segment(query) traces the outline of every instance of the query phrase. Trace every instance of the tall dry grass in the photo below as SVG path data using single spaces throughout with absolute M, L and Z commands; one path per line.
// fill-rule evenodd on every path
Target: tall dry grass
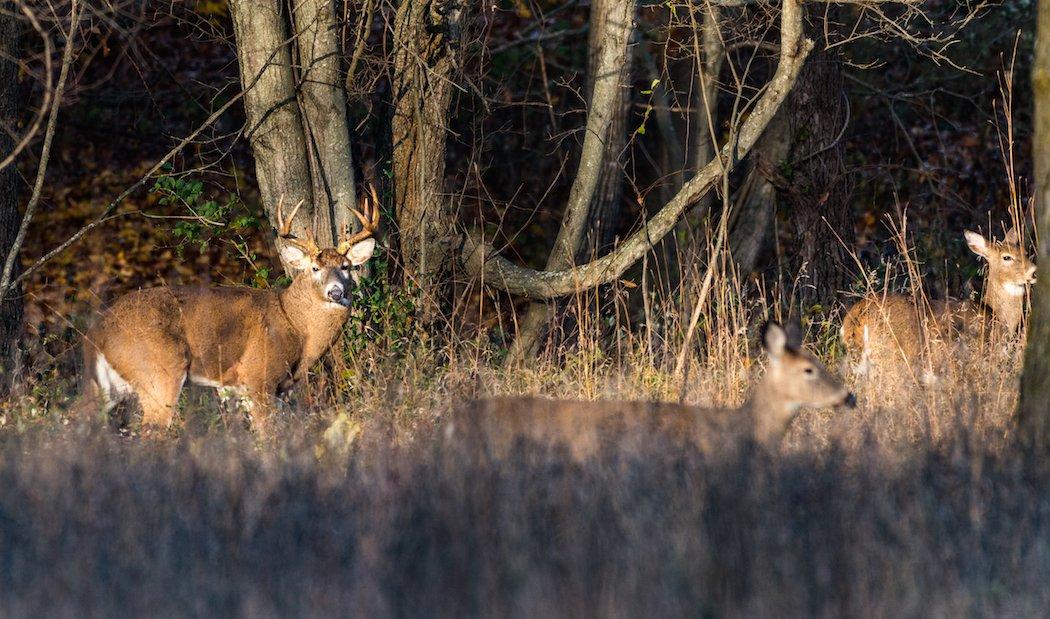
M 276 440 L 257 442 L 236 411 L 224 411 L 206 391 L 187 393 L 181 426 L 168 437 L 146 439 L 68 418 L 66 404 L 75 367 L 71 347 L 26 375 L 21 395 L 5 403 L 0 424 L 0 614 L 481 615 L 874 615 L 1043 614 L 1050 601 L 1045 583 L 1050 573 L 1050 467 L 1014 448 L 1012 412 L 1016 399 L 1018 354 L 961 357 L 939 383 L 924 387 L 911 372 L 885 370 L 855 385 L 861 407 L 854 412 L 806 411 L 796 422 L 782 446 L 699 452 L 656 436 L 635 436 L 585 462 L 573 462 L 566 450 L 523 443 L 505 460 L 446 437 L 441 424 L 469 399 L 491 395 L 542 394 L 563 398 L 669 400 L 716 406 L 738 405 L 762 357 L 754 352 L 754 331 L 763 318 L 807 314 L 790 287 L 739 283 L 728 268 L 718 268 L 700 315 L 685 374 L 674 372 L 704 273 L 685 274 L 686 302 L 666 302 L 655 293 L 633 306 L 621 289 L 581 296 L 569 306 L 575 338 L 523 367 L 504 367 L 500 344 L 421 333 L 395 341 L 374 336 L 390 324 L 348 332 L 346 351 L 331 356 L 279 419 Z M 807 315 L 808 340 L 830 365 L 841 364 L 836 310 Z M 910 278 L 873 277 L 870 290 L 912 286 Z M 595 311 L 607 299 L 615 299 L 614 311 Z

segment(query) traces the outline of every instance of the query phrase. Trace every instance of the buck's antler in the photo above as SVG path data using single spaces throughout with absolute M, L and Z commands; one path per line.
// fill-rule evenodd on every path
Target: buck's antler
M 290 230 L 296 214 L 306 200 L 300 200 L 293 209 L 290 215 L 286 219 L 283 213 L 284 198 L 283 194 L 279 199 L 276 209 L 276 213 L 277 224 L 276 229 L 280 238 L 287 244 L 295 246 L 311 257 L 316 256 L 319 252 L 316 242 L 309 236 L 305 239 L 298 239 Z
M 378 232 L 380 220 L 380 210 L 378 206 L 378 199 L 374 185 L 369 185 L 369 195 L 362 195 L 360 200 L 361 210 L 351 208 L 350 210 L 362 224 L 362 229 L 339 242 L 337 250 L 340 254 L 346 254 L 354 244 L 373 236 Z

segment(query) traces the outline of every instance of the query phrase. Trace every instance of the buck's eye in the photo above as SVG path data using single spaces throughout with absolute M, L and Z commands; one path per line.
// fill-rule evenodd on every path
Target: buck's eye
M 348 271 L 349 269 L 349 264 L 345 263 L 341 265 L 341 269 L 344 271 Z
M 813 367 L 806 367 L 803 372 L 807 375 L 812 375 L 815 371 Z
M 317 266 L 313 266 L 312 268 L 313 272 L 319 272 L 320 270 L 321 269 Z
M 1004 262 L 1009 262 L 1013 260 L 1013 257 L 1009 255 L 1004 255 L 1002 258 Z

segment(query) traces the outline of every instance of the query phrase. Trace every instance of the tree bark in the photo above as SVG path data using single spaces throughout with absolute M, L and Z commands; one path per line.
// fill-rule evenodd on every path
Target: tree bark
M 319 246 L 335 246 L 345 231 L 361 227 L 350 211 L 356 204 L 350 133 L 347 118 L 346 95 L 344 91 L 334 2 L 330 0 L 296 0 L 293 4 L 299 56 L 300 105 L 311 162 L 312 189 L 316 219 L 315 229 Z
M 577 253 L 578 261 L 583 262 L 596 256 L 604 255 L 611 247 L 620 223 L 624 179 L 623 160 L 627 137 L 627 121 L 632 100 L 631 81 L 633 55 L 627 49 L 634 31 L 636 8 L 635 1 L 615 0 L 591 0 L 591 13 L 600 19 L 597 24 L 592 17 L 588 43 L 588 77 L 586 85 L 586 99 L 590 102 L 589 109 L 593 109 L 594 88 L 600 81 L 615 77 L 616 90 L 610 103 L 608 125 L 602 162 L 599 167 L 597 184 L 588 209 L 585 240 Z M 606 47 L 611 45 L 621 47 L 623 54 L 617 74 L 602 75 L 602 71 L 610 71 L 612 67 L 602 67 L 603 56 Z M 615 23 L 619 19 L 624 23 Z
M 849 261 L 847 249 L 853 242 L 852 194 L 853 184 L 845 169 L 841 136 L 848 119 L 848 108 L 843 96 L 844 89 L 840 62 L 828 54 L 821 54 L 803 72 L 788 104 L 792 145 L 787 174 L 791 186 L 782 196 L 786 204 L 795 239 L 794 250 L 786 252 L 792 276 L 803 275 L 801 290 L 804 303 L 823 302 L 836 298 L 837 292 L 848 285 Z
M 292 61 L 292 39 L 289 35 L 288 21 L 282 0 L 231 0 L 230 4 L 242 84 L 247 90 L 244 98 L 248 137 L 253 152 L 261 200 L 271 222 L 275 222 L 276 207 L 282 201 L 289 209 L 303 200 L 303 205 L 292 224 L 292 232 L 299 237 L 313 232 L 314 200 L 309 162 L 309 152 L 297 100 Z M 285 270 L 290 273 L 292 269 L 286 263 Z
M 770 179 L 779 174 L 778 170 L 790 154 L 791 143 L 787 110 L 782 109 L 774 118 L 754 148 L 748 162 L 747 176 L 737 193 L 730 223 L 730 250 L 738 272 L 743 278 L 755 270 L 763 251 L 767 246 L 774 229 L 773 222 L 779 200 L 777 188 Z
M 419 308 L 424 316 L 435 317 L 448 291 L 443 289 L 448 280 L 442 276 L 451 268 L 456 216 L 444 188 L 447 123 L 454 88 L 453 74 L 460 51 L 459 34 L 466 10 L 453 3 L 430 0 L 403 0 L 395 15 L 393 87 L 394 112 L 392 123 L 394 197 L 399 248 L 406 283 L 422 291 Z
M 630 57 L 628 47 L 634 28 L 636 5 L 634 0 L 594 0 L 591 5 L 587 94 L 588 108 L 586 131 L 579 165 L 559 232 L 546 264 L 546 270 L 566 269 L 597 254 L 603 254 L 615 231 L 615 218 L 619 211 L 623 177 L 620 159 L 625 143 L 627 105 L 630 100 L 629 83 L 624 81 L 629 75 Z M 552 308 L 546 303 L 533 303 L 518 322 L 516 338 L 508 354 L 508 363 L 514 363 L 535 355 L 546 334 Z
M 18 11 L 13 0 L 4 0 L 0 6 L 0 121 L 3 125 L 0 135 L 0 159 L 8 157 L 15 145 L 14 135 L 18 135 L 19 103 L 18 65 L 17 60 L 20 56 L 20 25 L 17 17 Z M 4 374 L 0 378 L 0 392 L 5 392 L 7 388 L 21 330 L 23 315 L 23 303 L 20 284 L 15 284 L 0 302 L 0 360 L 3 364 Z M 0 171 L 0 256 L 7 256 L 13 248 L 21 222 L 18 206 L 18 173 L 16 165 L 10 164 Z M 21 263 L 16 258 L 11 275 L 12 280 L 18 276 L 21 270 Z
M 726 56 L 721 34 L 721 9 L 714 4 L 703 4 L 701 21 L 697 23 L 695 12 L 691 14 L 693 22 L 693 56 L 689 68 L 688 91 L 691 95 L 691 105 L 696 110 L 687 123 L 687 148 L 682 170 L 674 176 L 676 191 L 716 156 L 717 143 L 719 78 Z M 680 261 L 684 254 L 687 261 L 707 250 L 707 244 L 699 233 L 714 201 L 714 192 L 708 192 L 700 198 L 679 223 L 676 232 L 663 243 L 661 253 L 666 271 L 662 279 L 666 282 L 668 295 L 676 293 L 685 274 Z
M 1050 349 L 1050 277 L 1041 274 L 1034 287 L 1022 378 L 1019 408 L 1019 422 L 1022 442 L 1041 452 L 1050 450 Z M 1036 223 L 1040 232 L 1037 262 L 1045 265 L 1050 258 L 1050 163 L 1050 0 L 1039 0 L 1037 12 L 1037 36 L 1032 73 L 1032 82 L 1034 98 L 1034 124 L 1033 149 Z
M 748 116 L 721 149 L 719 155 L 697 172 L 669 202 L 640 229 L 633 233 L 608 255 L 571 269 L 538 271 L 518 266 L 499 256 L 490 245 L 474 234 L 465 237 L 462 259 L 467 271 L 476 276 L 483 276 L 487 284 L 511 293 L 535 299 L 552 298 L 588 289 L 613 281 L 645 254 L 673 228 L 686 210 L 708 191 L 737 161 L 746 156 L 781 106 L 797 80 L 799 72 L 814 43 L 803 36 L 801 7 L 797 0 L 783 0 L 781 14 L 781 52 L 776 71 Z

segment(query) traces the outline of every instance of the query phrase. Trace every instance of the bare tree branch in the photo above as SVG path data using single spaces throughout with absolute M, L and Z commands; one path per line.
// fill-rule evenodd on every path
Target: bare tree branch
M 483 276 L 486 283 L 514 294 L 536 299 L 553 298 L 614 281 L 670 231 L 688 207 L 710 189 L 723 173 L 746 155 L 785 100 L 796 80 L 800 70 L 814 43 L 803 36 L 802 12 L 799 0 L 783 0 L 781 15 L 781 51 L 777 69 L 751 113 L 715 158 L 696 174 L 661 210 L 610 254 L 576 268 L 553 271 L 539 271 L 519 266 L 498 255 L 492 246 L 475 232 L 465 237 L 462 258 L 467 269 L 473 276 Z
M 79 27 L 80 7 L 80 0 L 71 0 L 69 32 L 66 37 L 59 77 L 52 98 L 40 159 L 38 164 L 32 193 L 26 208 L 16 237 L 5 259 L 2 277 L 0 277 L 0 291 L 6 292 L 11 285 L 12 273 L 32 219 L 38 206 L 42 192 L 50 157 L 52 143 L 57 124 L 58 115 L 74 53 L 74 38 Z
M 284 46 L 273 49 L 258 72 L 252 76 L 242 89 L 220 107 L 162 157 L 135 182 L 114 198 L 99 215 L 60 244 L 48 251 L 27 268 L 17 277 L 13 278 L 5 288 L 0 288 L 0 299 L 5 298 L 13 288 L 42 267 L 56 256 L 75 244 L 89 232 L 112 218 L 114 213 L 127 197 L 142 186 L 185 148 L 196 140 L 205 130 L 216 122 L 231 108 L 256 86 L 269 65 Z M 246 134 L 256 127 L 248 126 Z M 284 41 L 286 45 L 291 41 Z
M 36 115 L 30 127 L 6 157 L 0 163 L 0 171 L 13 163 L 21 152 L 31 143 L 39 131 L 45 117 L 51 107 L 51 98 L 54 92 L 52 80 L 52 44 L 47 32 L 43 28 L 33 11 L 23 2 L 18 2 L 18 7 L 26 17 L 32 27 L 41 37 L 44 48 L 43 52 L 44 72 L 44 98 Z M 18 58 L 11 58 L 11 62 L 18 62 Z

